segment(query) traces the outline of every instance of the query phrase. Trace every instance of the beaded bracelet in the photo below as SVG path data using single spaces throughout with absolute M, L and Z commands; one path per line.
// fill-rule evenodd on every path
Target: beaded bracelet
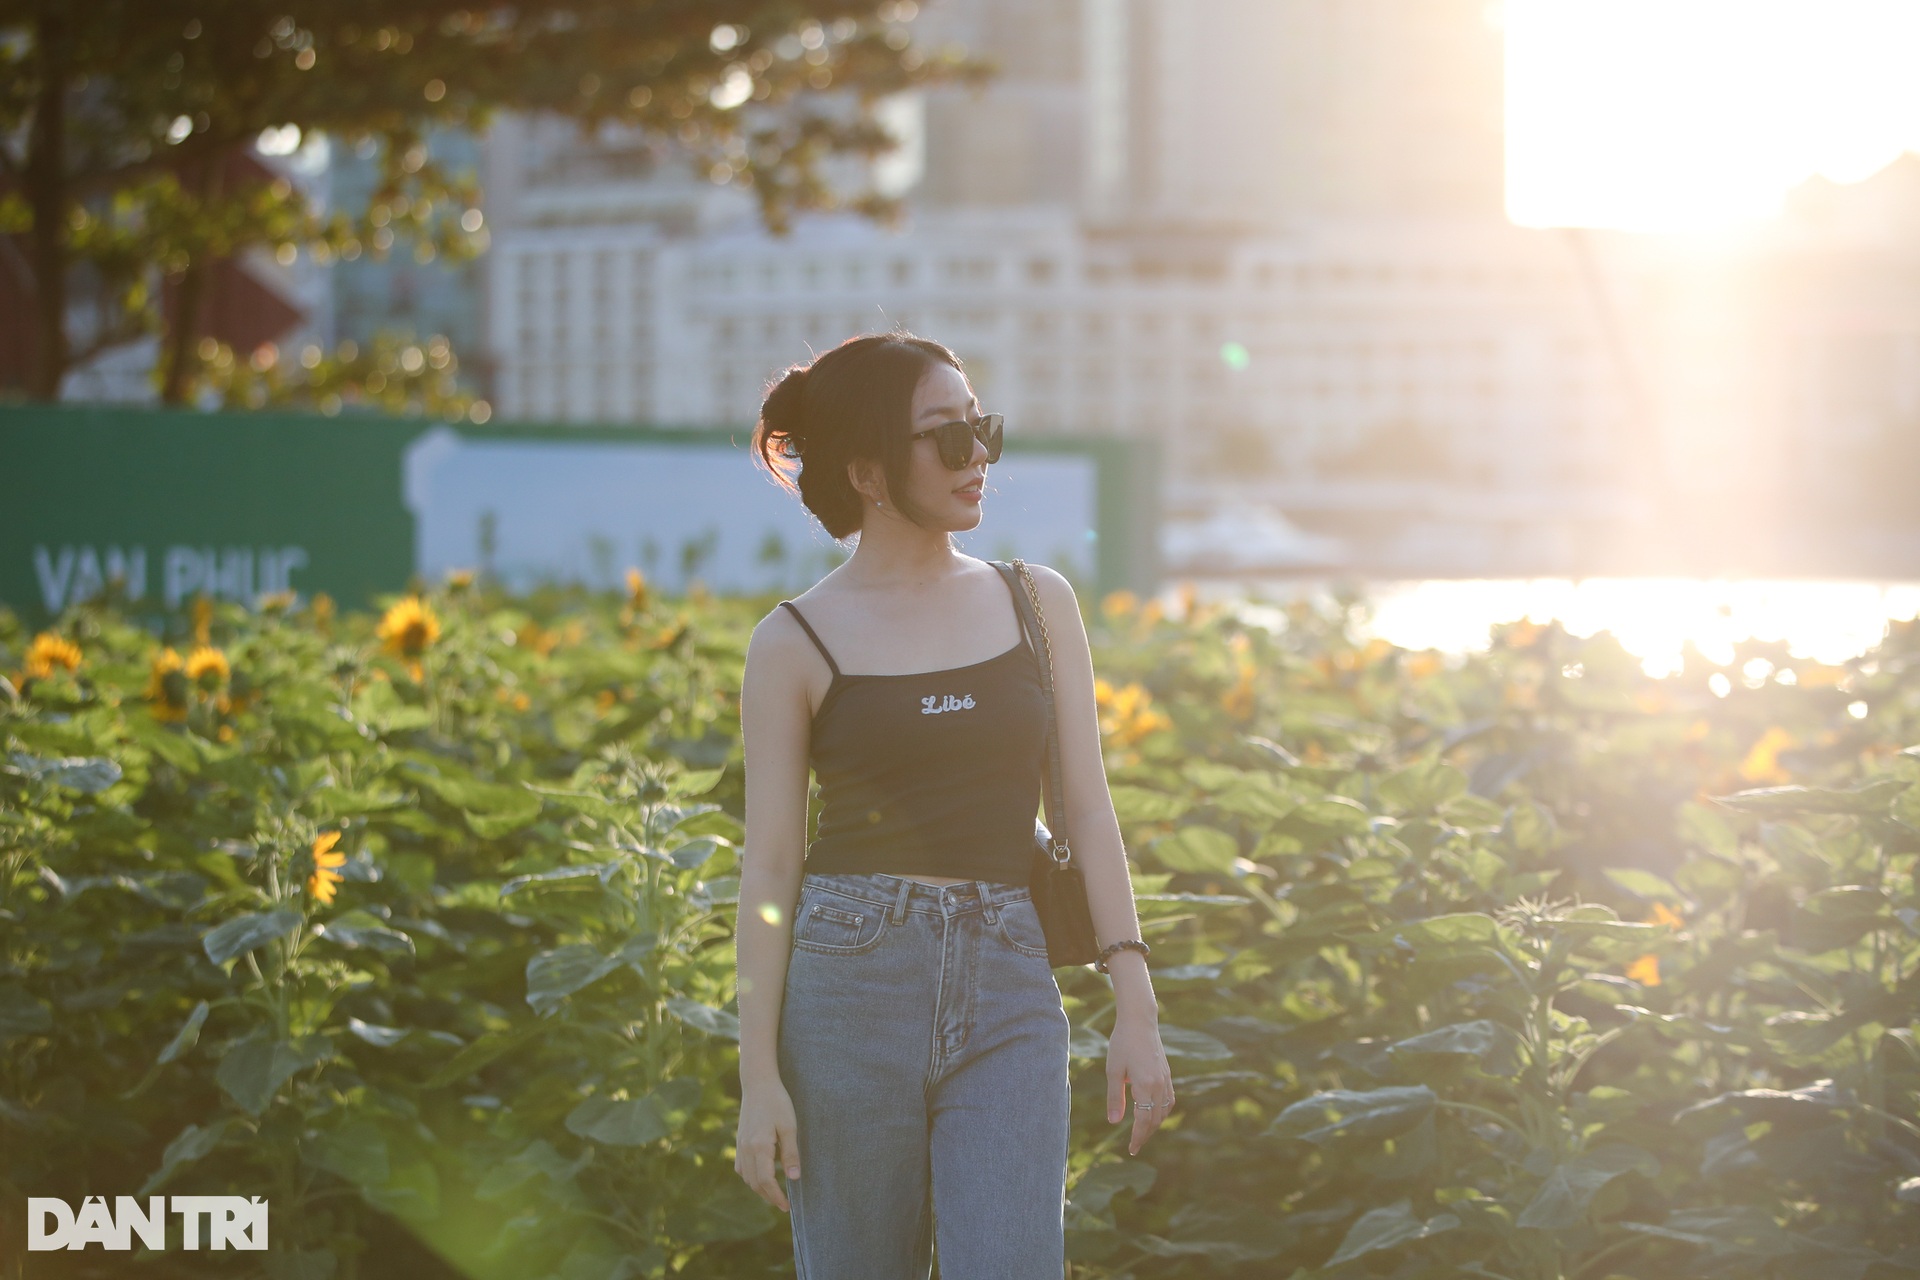
M 1112 972 L 1106 963 L 1107 957 L 1122 949 L 1136 950 L 1142 954 L 1143 958 L 1149 956 L 1151 948 L 1143 940 L 1129 939 L 1114 942 L 1104 947 L 1095 963 L 1096 970 L 1102 973 Z

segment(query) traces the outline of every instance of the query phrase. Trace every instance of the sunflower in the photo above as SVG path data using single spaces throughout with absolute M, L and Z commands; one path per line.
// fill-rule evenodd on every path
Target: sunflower
M 401 599 L 386 611 L 377 629 L 386 651 L 406 661 L 410 675 L 417 681 L 423 676 L 419 657 L 440 636 L 440 623 L 430 607 L 415 594 Z
M 231 673 L 231 667 L 223 651 L 215 647 L 200 645 L 193 650 L 184 663 L 187 680 L 210 692 L 216 690 L 227 680 Z
M 24 672 L 29 678 L 43 679 L 50 678 L 56 665 L 72 672 L 81 664 L 82 653 L 76 645 L 53 632 L 43 632 L 35 637 L 26 654 Z
M 1116 744 L 1130 746 L 1160 730 L 1173 727 L 1170 719 L 1151 707 L 1151 694 L 1137 682 L 1116 688 L 1104 679 L 1097 679 L 1095 688 L 1101 728 L 1106 737 Z
M 1652 915 L 1647 922 L 1663 925 L 1672 929 L 1678 929 L 1683 928 L 1685 923 L 1684 918 L 1663 903 L 1655 901 L 1652 905 Z
M 180 655 L 172 647 L 164 647 L 152 657 L 150 669 L 150 677 L 145 696 L 152 705 L 155 718 L 164 721 L 181 721 L 186 719 L 191 687 L 185 671 L 185 665 Z
M 314 869 L 306 884 L 310 893 L 320 903 L 331 904 L 335 895 L 336 887 L 343 879 L 337 869 L 346 863 L 345 855 L 332 849 L 341 837 L 340 831 L 321 833 L 313 842 L 311 854 Z
M 192 606 L 194 637 L 197 644 L 204 646 L 210 643 L 210 629 L 213 613 L 213 606 L 211 600 L 203 594 L 196 596 Z
M 625 572 L 628 595 L 627 608 L 636 613 L 645 609 L 648 601 L 648 585 L 644 575 L 639 568 L 629 566 Z
M 1786 783 L 1791 780 L 1791 773 L 1779 764 L 1779 756 L 1782 750 L 1796 744 L 1795 736 L 1779 726 L 1771 726 L 1753 745 L 1739 768 L 1740 777 L 1749 782 L 1764 784 Z
M 446 584 L 450 593 L 459 594 L 467 591 L 473 586 L 475 579 L 475 570 L 470 568 L 449 570 L 446 576 Z

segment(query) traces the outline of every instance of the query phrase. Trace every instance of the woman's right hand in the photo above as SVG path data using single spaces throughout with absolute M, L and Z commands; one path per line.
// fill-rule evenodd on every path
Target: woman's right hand
M 789 1201 L 777 1177 L 782 1166 L 789 1181 L 801 1175 L 796 1116 L 790 1096 L 781 1081 L 777 1079 L 743 1087 L 740 1119 L 736 1139 L 736 1172 L 765 1200 L 783 1212 L 790 1212 Z

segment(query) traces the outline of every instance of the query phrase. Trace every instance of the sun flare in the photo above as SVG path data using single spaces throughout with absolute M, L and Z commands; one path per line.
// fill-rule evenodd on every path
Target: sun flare
M 1667 232 L 1701 230 L 1772 216 L 1789 189 L 1816 174 L 1842 183 L 1864 179 L 1907 150 L 1920 150 L 1920 77 L 1912 71 L 1920 46 L 1920 5 L 1910 0 L 1505 0 L 1508 214 L 1527 226 L 1581 226 Z

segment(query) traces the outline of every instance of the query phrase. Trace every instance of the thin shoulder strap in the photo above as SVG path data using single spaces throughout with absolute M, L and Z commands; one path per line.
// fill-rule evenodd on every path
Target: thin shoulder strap
M 1036 660 L 1040 660 L 1042 652 L 1038 636 L 1030 628 L 1027 614 L 1030 606 L 1023 593 L 1021 582 L 1012 566 L 1000 561 L 987 561 L 1000 572 L 1010 592 L 1023 642 L 1030 648 Z
M 779 605 L 791 612 L 826 661 L 834 677 L 838 679 L 841 675 L 840 670 L 831 655 L 814 630 L 794 604 L 789 601 L 781 601 Z

